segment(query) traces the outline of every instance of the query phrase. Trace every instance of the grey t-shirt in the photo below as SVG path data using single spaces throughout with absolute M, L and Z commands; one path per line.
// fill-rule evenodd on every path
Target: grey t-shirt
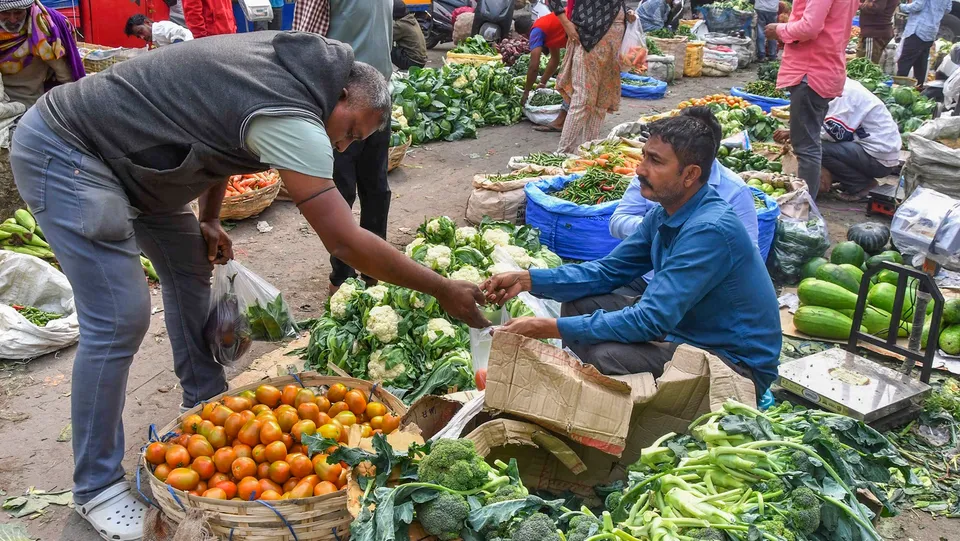
M 327 179 L 333 178 L 333 156 L 332 145 L 323 125 L 316 121 L 301 117 L 289 116 L 272 117 L 261 115 L 251 121 L 245 141 L 248 149 L 259 157 L 262 163 L 272 168 L 290 170 L 307 175 Z
M 331 18 L 327 37 L 350 45 L 354 49 L 355 60 L 367 63 L 375 67 L 389 82 L 393 69 L 390 53 L 393 42 L 392 30 L 393 26 L 392 14 L 393 8 L 393 0 L 330 0 L 330 14 Z

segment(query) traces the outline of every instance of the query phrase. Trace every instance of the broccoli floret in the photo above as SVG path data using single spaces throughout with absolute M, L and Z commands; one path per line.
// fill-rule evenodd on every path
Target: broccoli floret
M 520 499 L 525 498 L 528 494 L 527 490 L 524 487 L 515 485 L 505 485 L 500 487 L 489 497 L 485 500 L 487 505 L 504 501 Z
M 566 541 L 584 541 L 598 532 L 600 528 L 600 523 L 597 519 L 584 515 L 576 515 L 570 519 L 566 535 Z
M 765 533 L 776 536 L 784 541 L 796 541 L 796 535 L 785 525 L 781 519 L 772 519 L 774 520 L 765 521 L 758 523 L 758 527 Z
M 433 443 L 431 452 L 419 462 L 418 475 L 421 482 L 438 484 L 456 491 L 467 491 L 479 489 L 487 483 L 493 470 L 476 452 L 474 444 L 471 440 L 462 439 L 456 440 L 442 439 Z
M 819 528 L 821 519 L 821 502 L 811 489 L 804 487 L 799 487 L 791 492 L 789 501 L 790 505 L 790 511 L 789 515 L 793 526 L 800 532 L 806 535 L 814 532 Z
M 553 519 L 542 513 L 535 513 L 522 520 L 516 528 L 511 538 L 512 541 L 561 541 Z
M 469 513 L 469 506 L 465 498 L 457 494 L 443 492 L 436 498 L 417 506 L 416 513 L 418 519 L 426 532 L 437 537 L 442 541 L 452 540 L 458 538 L 464 525 L 464 521 Z
M 605 497 L 604 505 L 605 509 L 611 513 L 612 517 L 615 522 L 621 522 L 627 518 L 627 514 L 625 510 L 617 511 L 623 498 L 624 492 L 612 492 Z
M 785 498 L 790 489 L 781 479 L 771 479 L 758 482 L 751 487 L 754 491 L 764 494 L 764 499 L 767 501 L 774 501 Z
M 686 534 L 683 534 L 693 539 L 705 541 L 726 541 L 727 538 L 723 532 L 714 528 L 705 528 L 701 529 L 693 530 L 684 533 Z

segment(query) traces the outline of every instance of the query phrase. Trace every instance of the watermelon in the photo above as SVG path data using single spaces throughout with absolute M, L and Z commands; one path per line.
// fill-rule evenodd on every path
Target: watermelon
M 846 263 L 858 267 L 864 264 L 866 257 L 864 249 L 854 241 L 846 241 L 837 244 L 833 249 L 830 258 L 830 262 L 837 265 Z
M 960 299 L 955 298 L 946 300 L 943 311 L 943 319 L 948 324 L 960 324 Z
M 816 272 L 816 278 L 828 282 L 838 285 L 855 294 L 859 292 L 860 282 L 863 274 L 859 270 L 849 265 L 844 266 L 828 263 L 821 266 Z M 853 273 L 854 269 L 860 275 Z
M 824 257 L 817 257 L 805 263 L 801 269 L 801 279 L 815 277 L 818 269 L 829 262 Z

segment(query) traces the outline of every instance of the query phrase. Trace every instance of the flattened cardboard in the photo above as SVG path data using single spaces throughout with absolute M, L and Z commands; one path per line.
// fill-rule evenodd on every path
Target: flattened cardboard
M 630 386 L 601 374 L 591 365 L 584 364 L 556 347 L 522 336 L 501 331 L 494 334 L 488 367 L 486 394 L 486 407 L 522 417 L 567 436 L 576 441 L 618 456 L 624 451 L 633 401 Z

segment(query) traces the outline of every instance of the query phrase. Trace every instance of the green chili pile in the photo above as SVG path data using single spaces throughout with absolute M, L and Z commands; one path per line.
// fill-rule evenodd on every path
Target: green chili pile
M 580 205 L 593 205 L 621 199 L 631 180 L 630 177 L 614 173 L 595 167 L 590 167 L 583 176 L 567 184 L 565 188 L 550 195 Z
M 541 176 L 542 172 L 526 171 L 521 172 L 516 172 L 508 174 L 499 174 L 489 175 L 485 177 L 485 180 L 498 183 L 502 182 L 506 182 Z
M 563 163 L 570 157 L 566 155 L 558 153 L 551 153 L 535 152 L 519 160 L 523 163 L 545 167 L 562 167 Z
M 33 324 L 39 327 L 43 327 L 50 321 L 62 318 L 62 314 L 47 312 L 35 307 L 19 305 L 12 305 L 14 309 L 18 311 L 23 317 Z

